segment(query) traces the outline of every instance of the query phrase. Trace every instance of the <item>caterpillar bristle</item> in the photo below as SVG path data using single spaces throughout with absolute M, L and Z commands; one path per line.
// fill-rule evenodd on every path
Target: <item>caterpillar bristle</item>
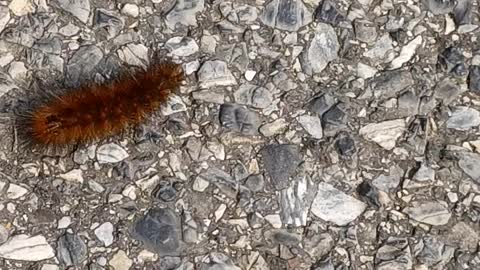
M 41 89 L 40 94 L 34 97 L 28 105 L 19 107 L 16 111 L 16 124 L 22 148 L 56 149 L 79 144 L 87 143 L 120 133 L 128 127 L 136 126 L 142 122 L 165 102 L 170 94 L 177 90 L 184 78 L 184 74 L 181 65 L 167 61 L 151 64 L 148 68 L 121 74 L 115 79 L 105 83 L 97 84 L 84 84 L 75 89 L 62 88 L 58 89 Z

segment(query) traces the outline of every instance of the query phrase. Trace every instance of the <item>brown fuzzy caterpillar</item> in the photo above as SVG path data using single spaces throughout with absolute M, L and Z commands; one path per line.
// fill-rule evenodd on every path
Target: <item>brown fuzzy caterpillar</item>
M 30 144 L 45 147 L 51 146 L 56 147 L 81 143 L 85 143 L 119 133 L 129 126 L 135 126 L 143 121 L 165 101 L 170 93 L 176 90 L 184 79 L 183 71 L 180 65 L 170 62 L 165 62 L 158 64 L 154 64 L 145 70 L 139 71 L 133 74 L 125 74 L 113 82 L 86 86 L 58 95 L 53 95 L 21 114 L 19 126 L 20 132 Z

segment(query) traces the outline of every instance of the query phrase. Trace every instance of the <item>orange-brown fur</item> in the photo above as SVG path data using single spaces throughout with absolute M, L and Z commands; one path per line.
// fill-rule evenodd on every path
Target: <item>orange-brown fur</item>
M 98 139 L 121 132 L 128 126 L 136 125 L 143 121 L 147 116 L 155 110 L 167 99 L 168 95 L 178 87 L 183 79 L 183 72 L 180 65 L 172 63 L 164 63 L 151 66 L 145 71 L 141 71 L 135 74 L 127 74 L 110 83 L 91 86 L 85 86 L 52 99 L 34 109 L 30 114 L 29 125 L 29 138 L 33 143 L 46 146 L 59 146 L 74 143 L 83 143 Z

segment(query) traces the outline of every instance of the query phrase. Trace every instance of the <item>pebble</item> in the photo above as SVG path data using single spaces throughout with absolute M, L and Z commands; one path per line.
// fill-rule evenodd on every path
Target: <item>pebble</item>
M 139 8 L 137 5 L 128 3 L 124 5 L 121 11 L 122 14 L 135 18 L 138 17 L 139 13 Z
M 323 137 L 323 133 L 322 124 L 320 119 L 318 116 L 302 115 L 298 117 L 298 121 L 307 132 L 315 139 L 320 139 Z
M 447 128 L 459 130 L 463 131 L 480 125 L 480 112 L 477 110 L 469 107 L 463 106 L 456 106 L 452 114 L 449 118 L 446 123 Z
M 226 62 L 218 60 L 214 60 L 212 61 L 208 61 L 202 64 L 198 72 L 198 78 L 201 88 L 208 88 L 220 86 L 225 86 L 234 85 L 237 83 L 235 78 L 231 72 L 228 68 Z
M 412 202 L 412 206 L 405 208 L 403 212 L 410 216 L 413 220 L 435 226 L 438 226 L 447 224 L 452 214 L 451 214 L 446 206 L 447 204 L 442 201 L 430 201 L 420 202 L 414 201 L 416 202 Z
M 259 87 L 255 85 L 248 83 L 244 83 L 246 84 L 242 84 L 234 94 L 235 101 L 239 104 L 244 104 L 256 108 L 264 109 L 268 107 L 273 101 L 273 97 L 269 90 L 263 87 Z
M 319 23 L 316 28 L 314 33 L 315 33 L 313 38 L 310 42 L 307 48 L 303 54 L 302 63 L 302 67 L 304 71 L 308 74 L 319 73 L 323 71 L 331 61 L 335 60 L 338 56 L 338 52 L 340 48 L 336 33 L 331 25 L 323 23 Z
M 223 104 L 220 109 L 220 121 L 222 125 L 228 129 L 247 135 L 257 135 L 259 127 L 261 122 L 260 117 L 256 112 L 252 111 L 243 106 L 236 104 L 232 104 Z
M 169 29 L 175 29 L 178 24 L 186 26 L 197 26 L 197 17 L 196 15 L 204 10 L 204 0 L 177 0 L 174 8 L 172 8 L 166 17 L 166 23 Z
M 116 252 L 110 260 L 109 263 L 111 267 L 115 270 L 129 270 L 133 264 L 133 262 L 127 255 L 124 250 L 120 250 Z
M 58 220 L 58 223 L 57 228 L 60 229 L 65 229 L 69 227 L 72 223 L 72 221 L 71 217 L 67 216 L 66 216 L 62 217 L 62 218 Z
M 96 154 L 97 159 L 100 164 L 114 163 L 118 163 L 126 159 L 129 155 L 126 150 L 117 144 L 113 143 L 110 143 L 102 145 L 97 149 Z
M 112 245 L 114 240 L 113 231 L 114 233 L 114 228 L 113 224 L 109 222 L 105 222 L 97 228 L 96 228 L 94 232 L 97 238 L 103 243 L 105 247 L 108 247 Z
M 4 259 L 20 261 L 36 262 L 52 258 L 55 256 L 54 250 L 49 244 L 44 236 L 40 235 L 33 236 L 29 236 L 24 234 L 19 234 L 14 236 L 13 236 L 6 242 L 0 246 L 0 257 Z
M 199 47 L 195 41 L 195 40 L 189 37 L 174 37 L 170 39 L 165 43 L 165 48 L 169 51 L 170 55 L 180 57 L 186 57 L 194 54 L 198 52 L 199 51 Z
M 259 132 L 264 136 L 266 137 L 270 137 L 276 135 L 281 134 L 288 129 L 288 123 L 284 118 L 280 118 L 273 121 L 274 122 L 267 123 L 263 125 L 259 128 Z
M 263 161 L 265 169 L 271 179 L 272 184 L 276 190 L 281 190 L 287 187 L 289 182 L 288 179 L 293 175 L 302 159 L 300 154 L 300 150 L 297 145 L 283 144 L 279 145 L 275 145 L 271 144 L 264 147 L 261 151 Z
M 8 199 L 14 199 L 12 200 L 18 199 L 24 196 L 28 193 L 28 189 L 25 188 L 19 185 L 14 184 L 10 184 L 7 190 L 7 194 L 6 194 Z
M 292 31 L 296 31 L 302 27 L 306 25 L 312 21 L 312 14 L 303 3 L 302 1 L 294 0 L 294 4 L 289 0 L 273 0 L 268 2 L 262 14 L 261 15 L 261 19 L 264 24 L 271 27 L 274 27 L 281 30 Z
M 366 208 L 366 205 L 362 202 L 344 193 L 327 183 L 322 182 L 318 184 L 318 190 L 311 207 L 311 212 L 316 216 L 327 222 L 331 222 L 339 226 L 344 226 L 352 222 L 362 214 Z
M 406 63 L 412 59 L 415 54 L 416 51 L 420 46 L 423 42 L 423 38 L 419 35 L 404 46 L 402 48 L 399 55 L 391 61 L 390 69 L 396 69 L 401 67 Z
M 71 14 L 79 20 L 84 23 L 87 23 L 89 18 L 90 12 L 90 1 L 86 0 L 58 0 L 59 7 Z
M 88 255 L 88 251 L 87 246 L 84 242 L 81 237 L 75 234 L 66 233 L 58 239 L 57 244 L 57 256 L 59 260 L 63 265 L 68 266 L 72 266 L 81 264 L 86 259 Z
M 376 143 L 382 147 L 387 150 L 391 150 L 395 148 L 397 139 L 406 131 L 406 127 L 405 120 L 401 119 L 391 120 L 378 123 L 372 123 L 365 126 L 360 129 L 359 132 L 366 140 L 372 141 Z
M 73 183 L 77 182 L 81 184 L 83 184 L 84 181 L 83 174 L 82 170 L 78 169 L 74 169 L 66 173 L 58 175 L 58 177 L 59 177 L 69 182 L 73 182 Z
M 9 10 L 15 15 L 19 17 L 24 16 L 30 13 L 34 13 L 35 11 L 35 7 L 31 1 L 27 0 L 12 0 L 8 6 Z

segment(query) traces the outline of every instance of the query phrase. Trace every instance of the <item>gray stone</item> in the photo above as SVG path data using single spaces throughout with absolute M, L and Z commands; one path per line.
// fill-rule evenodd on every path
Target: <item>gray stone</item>
M 311 116 L 306 114 L 298 117 L 298 121 L 307 132 L 315 139 L 320 139 L 323 137 L 323 133 L 322 124 L 320 118 L 317 116 Z
M 335 60 L 338 56 L 338 52 L 340 48 L 336 33 L 333 27 L 327 24 L 323 23 L 319 23 L 315 30 L 315 33 L 313 38 L 310 42 L 307 48 L 302 55 L 301 60 L 303 69 L 307 74 L 311 75 L 315 73 L 319 73 L 323 71 L 331 61 Z
M 90 10 L 90 1 L 88 0 L 56 0 L 61 8 L 68 12 L 84 23 L 87 23 L 89 18 Z
M 311 210 L 314 215 L 325 221 L 331 222 L 339 226 L 344 226 L 352 222 L 360 216 L 366 208 L 366 204 L 344 193 L 327 183 L 321 182 L 318 186 L 318 191 L 312 205 Z
M 391 61 L 394 57 L 394 52 L 393 41 L 388 33 L 386 33 L 380 37 L 376 42 L 374 46 L 371 49 L 364 53 L 364 56 L 371 59 L 373 62 L 386 63 Z
M 376 143 L 382 147 L 387 150 L 392 150 L 396 145 L 396 141 L 406 130 L 406 125 L 405 120 L 401 119 L 391 120 L 378 123 L 372 123 L 365 126 L 360 129 L 359 132 L 366 140 L 372 141 Z
M 115 270 L 130 270 L 132 265 L 133 265 L 133 260 L 129 258 L 125 252 L 126 251 L 120 250 L 114 254 L 112 258 L 109 262 L 110 266 Z
M 0 258 L 10 260 L 35 262 L 44 260 L 52 258 L 55 256 L 53 248 L 49 244 L 44 236 L 40 235 L 33 236 L 31 237 L 27 235 L 23 234 L 19 234 L 12 237 L 6 242 L 0 246 Z
M 214 60 L 212 61 L 208 61 L 203 64 L 198 72 L 198 78 L 201 88 L 209 88 L 217 86 L 225 86 L 234 85 L 237 83 L 235 78 L 227 67 L 227 63 L 219 60 Z
M 57 257 L 63 265 L 68 266 L 72 266 L 81 264 L 87 257 L 88 253 L 87 246 L 82 239 L 78 235 L 74 234 L 66 233 L 58 239 L 57 246 Z
M 270 230 L 266 232 L 265 233 L 265 238 L 273 243 L 273 244 L 278 245 L 283 245 L 289 247 L 293 246 L 297 246 L 301 241 L 301 236 L 297 234 L 291 233 L 281 229 L 273 229 L 275 230 Z
M 469 90 L 475 93 L 480 93 L 480 66 L 478 65 L 472 65 L 471 67 L 470 65 L 469 80 Z
M 199 270 L 241 270 L 241 268 L 236 266 L 231 258 L 224 254 L 215 252 L 210 254 L 209 254 L 206 259 L 202 260 L 202 263 Z
M 280 191 L 279 203 L 281 210 L 280 214 L 283 224 L 293 225 L 294 227 L 306 226 L 308 213 L 312 202 L 315 196 L 317 186 L 312 181 L 308 175 L 301 175 L 294 178 L 289 187 Z
M 331 249 L 335 246 L 335 242 L 332 236 L 327 233 L 323 233 L 319 234 L 315 233 L 315 234 L 306 236 L 303 241 L 304 247 L 307 253 L 314 258 L 318 259 L 323 257 L 329 253 Z
M 263 87 L 261 87 L 248 83 L 244 83 L 246 84 L 242 84 L 234 94 L 235 100 L 238 104 L 242 104 L 262 109 L 266 108 L 272 103 L 273 97 L 269 90 Z
M 120 59 L 124 62 L 130 65 L 140 67 L 145 67 L 147 66 L 149 62 L 148 49 L 145 45 L 141 44 L 135 44 L 131 43 L 124 46 L 123 46 L 117 50 L 117 53 Z
M 346 20 L 345 16 L 342 15 L 336 7 L 335 5 L 335 1 L 329 0 L 324 0 L 326 1 L 322 1 L 321 5 L 318 9 L 315 15 L 315 19 L 325 23 L 328 23 L 335 26 L 339 25 L 342 22 Z
M 394 237 L 389 237 L 382 245 L 378 250 L 375 257 L 375 261 L 376 269 L 383 270 L 408 270 L 412 269 L 413 264 L 413 260 L 409 244 L 407 239 Z
M 417 49 L 422 45 L 423 41 L 423 39 L 421 35 L 419 35 L 416 37 L 401 48 L 399 55 L 393 59 L 390 66 L 389 65 L 389 69 L 396 69 L 400 68 L 414 57 Z
M 222 105 L 221 106 L 219 114 L 220 121 L 223 126 L 231 130 L 247 135 L 254 135 L 258 134 L 258 130 L 261 122 L 259 114 L 255 112 L 248 109 L 244 106 L 236 104 L 227 103 Z
M 360 41 L 367 43 L 373 43 L 376 41 L 377 35 L 375 24 L 369 21 L 362 19 L 356 19 L 354 22 L 354 26 L 356 38 Z
M 277 28 L 277 29 L 289 31 L 296 31 L 302 27 L 306 25 L 312 21 L 312 14 L 306 7 L 301 0 L 272 0 L 266 5 L 261 17 L 262 22 L 268 26 Z
M 196 17 L 197 13 L 203 11 L 204 7 L 204 0 L 176 0 L 176 3 L 173 9 L 172 8 L 166 17 L 166 23 L 169 29 L 175 29 L 176 25 L 179 24 L 186 26 L 197 26 L 197 21 Z
M 261 151 L 263 157 L 263 161 L 265 169 L 271 179 L 271 183 L 276 190 L 281 190 L 288 187 L 289 183 L 289 177 L 293 176 L 296 170 L 302 159 L 299 147 L 295 145 L 283 144 L 281 145 L 268 145 L 264 147 Z
M 446 225 L 450 219 L 451 215 L 452 215 L 448 209 L 446 203 L 442 201 L 414 201 L 411 206 L 404 208 L 403 212 L 410 216 L 413 220 L 435 226 Z
M 324 94 L 320 96 L 315 98 L 310 101 L 307 107 L 310 111 L 314 112 L 320 116 L 324 116 L 322 115 L 329 110 L 334 106 L 336 102 L 334 97 L 330 95 L 326 94 Z
M 69 60 L 67 66 L 67 73 L 69 77 L 69 80 L 72 85 L 76 85 L 90 77 L 91 79 L 93 71 L 97 65 L 103 58 L 103 52 L 97 47 L 93 45 L 87 45 L 79 48 L 73 55 Z
M 170 55 L 180 57 L 186 57 L 196 53 L 199 51 L 199 47 L 195 41 L 195 40 L 189 37 L 184 37 L 178 36 L 180 37 L 174 37 L 170 39 L 165 43 L 165 47 L 169 52 Z
M 468 24 L 471 22 L 472 7 L 473 5 L 472 1 L 468 0 L 459 0 L 455 6 L 453 13 L 454 20 L 457 26 Z
M 422 163 L 420 167 L 415 173 L 413 177 L 414 180 L 421 181 L 433 181 L 435 178 L 435 170 L 431 168 L 428 164 L 424 163 Z
M 453 226 L 448 232 L 445 238 L 447 243 L 450 245 L 459 247 L 460 249 L 472 251 L 472 252 L 476 250 L 480 241 L 480 236 L 479 238 L 478 230 L 473 229 L 472 227 L 468 225 L 464 222 L 459 222 Z M 477 224 L 472 226 L 478 226 Z
M 477 183 L 480 184 L 480 167 L 478 166 L 480 163 L 480 154 L 469 152 L 460 152 L 458 153 L 459 159 L 458 164 L 459 166 L 464 172 L 466 174 L 473 180 Z
M 373 79 L 370 84 L 373 93 L 376 98 L 386 99 L 395 97 L 403 90 L 412 86 L 413 86 L 414 82 L 412 75 L 409 71 L 388 71 L 383 73 L 379 76 Z
M 455 248 L 444 244 L 441 240 L 434 236 L 427 235 L 423 239 L 423 248 L 417 256 L 418 261 L 422 263 L 431 269 L 433 268 L 438 269 L 445 269 L 444 266 L 454 257 Z
M 285 132 L 288 128 L 289 123 L 284 119 L 280 118 L 272 122 L 263 125 L 259 128 L 259 132 L 264 136 L 266 137 L 270 137 Z
M 456 1 L 452 0 L 423 0 L 424 5 L 428 8 L 428 10 L 432 12 L 434 15 L 438 15 L 447 14 L 453 11 L 454 7 L 455 7 Z
M 447 128 L 459 130 L 468 130 L 471 128 L 480 126 L 480 112 L 477 110 L 469 107 L 463 106 L 456 106 L 452 114 L 446 122 Z
M 95 10 L 95 15 L 93 20 L 93 24 L 96 34 L 102 39 L 106 39 L 108 40 L 118 36 L 124 27 L 124 22 L 122 18 L 117 14 L 111 11 L 99 8 Z
M 97 239 L 101 241 L 105 247 L 108 247 L 113 244 L 114 238 L 113 234 L 114 232 L 114 227 L 112 223 L 110 222 L 105 222 L 97 228 L 96 228 L 94 232 L 97 238 Z
M 218 91 L 207 89 L 206 90 L 202 90 L 193 92 L 192 94 L 192 98 L 196 100 L 210 103 L 223 104 L 225 101 L 225 93 L 222 91 Z
M 436 85 L 434 94 L 435 98 L 442 100 L 442 105 L 447 105 L 454 101 L 461 93 L 460 89 L 459 88 L 456 84 L 449 80 L 443 80 Z
M 117 144 L 113 143 L 110 143 L 102 145 L 97 149 L 96 154 L 97 160 L 100 164 L 113 163 L 117 163 L 122 161 L 128 157 L 129 155 L 126 150 Z
M 162 256 L 168 256 L 177 254 L 181 250 L 180 235 L 180 227 L 176 216 L 171 210 L 167 209 L 154 208 L 150 210 L 142 217 L 136 221 L 132 230 L 133 235 L 136 240 L 141 241 L 149 250 L 156 252 Z

